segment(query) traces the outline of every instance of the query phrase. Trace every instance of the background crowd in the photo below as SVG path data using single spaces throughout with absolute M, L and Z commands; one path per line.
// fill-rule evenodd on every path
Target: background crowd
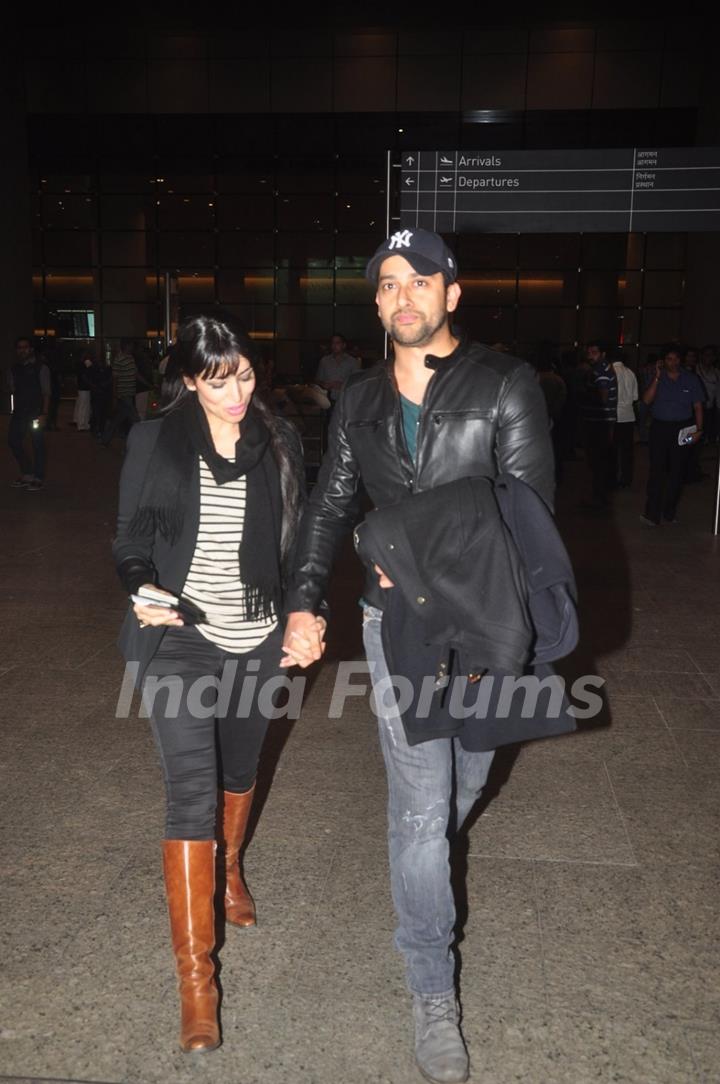
M 583 456 L 587 464 L 588 493 L 582 510 L 601 514 L 611 508 L 612 492 L 633 487 L 637 446 L 649 446 L 648 494 L 642 519 L 647 527 L 677 521 L 676 511 L 683 485 L 702 481 L 700 446 L 719 441 L 718 404 L 720 377 L 716 344 L 697 346 L 671 342 L 659 353 L 649 353 L 635 371 L 620 347 L 593 340 L 574 351 L 562 352 L 552 342 L 542 341 L 527 359 L 535 370 L 546 401 L 555 460 L 556 483 L 562 484 L 566 464 Z M 33 492 L 44 488 L 46 459 L 45 433 L 58 430 L 58 407 L 62 394 L 76 396 L 71 424 L 107 447 L 115 437 L 125 437 L 131 425 L 152 415 L 160 403 L 167 359 L 155 360 L 145 344 L 121 338 L 108 359 L 86 349 L 80 354 L 72 373 L 62 374 L 52 351 L 34 345 L 30 337 L 21 337 L 16 344 L 16 356 L 8 371 L 13 407 L 8 443 L 21 471 L 12 485 Z M 273 397 L 276 412 L 292 416 L 305 439 L 310 481 L 323 450 L 329 417 L 346 377 L 363 366 L 362 354 L 338 331 L 320 351 L 314 383 L 295 383 L 277 377 L 271 362 L 265 365 L 264 384 Z M 697 431 L 678 445 L 679 431 L 694 425 Z M 499 341 L 491 348 L 510 355 L 511 347 Z

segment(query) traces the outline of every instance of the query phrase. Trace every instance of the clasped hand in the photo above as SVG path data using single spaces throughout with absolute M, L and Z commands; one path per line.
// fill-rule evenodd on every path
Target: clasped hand
M 284 635 L 283 648 L 284 653 L 279 666 L 285 668 L 296 665 L 306 668 L 322 657 L 326 647 L 324 636 L 327 623 L 324 618 L 316 616 L 310 612 L 297 611 L 289 614 Z

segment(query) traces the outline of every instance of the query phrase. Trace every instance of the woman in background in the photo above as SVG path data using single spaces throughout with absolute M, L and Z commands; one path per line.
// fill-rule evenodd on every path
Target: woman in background
M 95 363 L 93 355 L 85 350 L 81 356 L 76 368 L 77 396 L 75 403 L 73 421 L 78 431 L 90 431 L 92 378 L 90 372 Z

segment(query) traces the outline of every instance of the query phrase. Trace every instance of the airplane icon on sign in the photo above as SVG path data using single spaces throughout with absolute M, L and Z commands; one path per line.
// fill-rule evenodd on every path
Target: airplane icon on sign
M 443 184 L 448 184 L 452 183 L 452 177 L 447 177 L 441 176 L 440 179 L 440 183 Z
M 444 155 L 442 155 L 440 159 L 440 163 L 447 165 L 453 165 L 453 161 L 449 158 Z

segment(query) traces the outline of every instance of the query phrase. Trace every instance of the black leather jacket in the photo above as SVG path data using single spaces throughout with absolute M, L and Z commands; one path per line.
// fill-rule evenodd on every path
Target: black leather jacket
M 295 568 L 288 595 L 287 611 L 318 611 L 338 543 L 356 519 L 356 491 L 360 477 L 376 508 L 397 503 L 406 497 L 464 477 L 510 473 L 532 486 L 552 508 L 553 489 L 553 458 L 545 400 L 532 369 L 521 360 L 463 340 L 451 355 L 440 359 L 428 354 L 425 364 L 434 371 L 424 396 L 418 429 L 416 463 L 411 462 L 404 435 L 400 399 L 389 362 L 349 376 L 333 414 L 327 452 L 301 524 Z M 365 582 L 364 597 L 382 608 L 382 593 L 373 574 Z

